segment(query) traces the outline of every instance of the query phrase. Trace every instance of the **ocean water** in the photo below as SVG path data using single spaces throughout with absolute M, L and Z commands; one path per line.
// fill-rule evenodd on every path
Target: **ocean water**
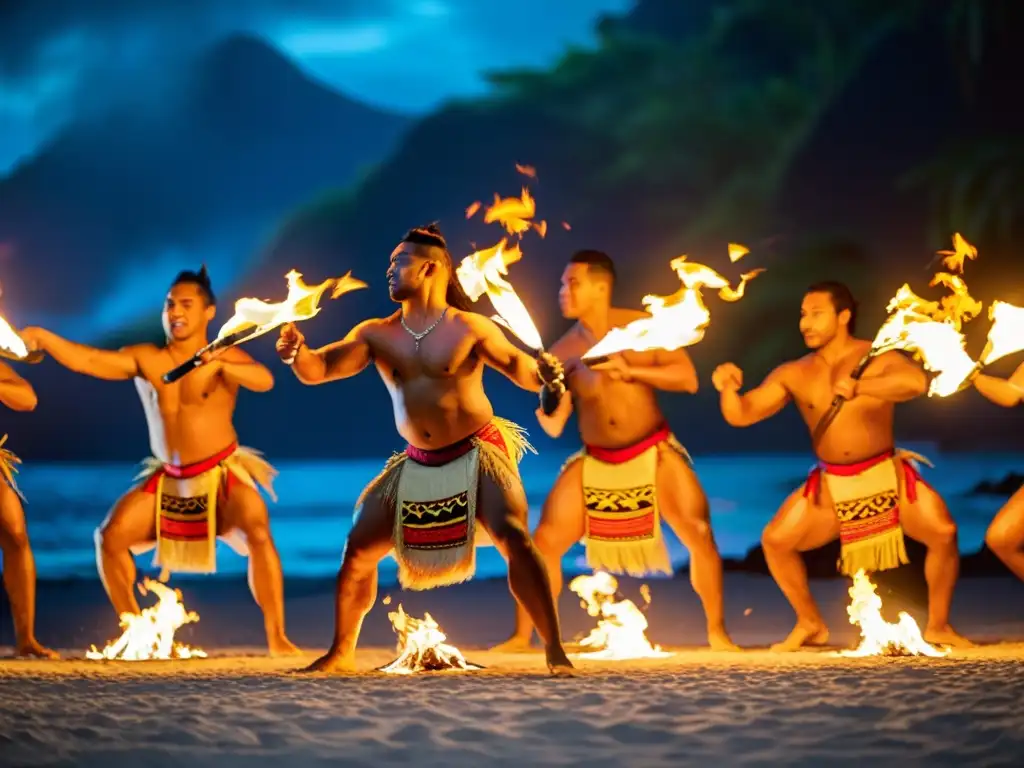
M 26 515 L 40 578 L 96 577 L 93 532 L 118 496 L 128 488 L 138 467 L 127 464 L 27 464 L 20 469 L 19 484 L 27 498 Z M 278 462 L 279 476 L 275 484 L 280 501 L 270 503 L 271 525 L 287 576 L 317 577 L 335 574 L 351 521 L 353 505 L 364 485 L 380 471 L 382 460 Z M 710 502 L 713 529 L 722 555 L 740 557 L 759 541 L 760 531 L 787 494 L 801 482 L 812 462 L 808 455 L 736 456 L 695 456 L 695 468 Z M 929 446 L 907 446 L 923 452 L 935 465 L 934 469 L 924 468 L 926 479 L 942 494 L 959 525 L 961 551 L 974 552 L 981 545 L 986 527 L 1003 500 L 994 496 L 968 494 L 980 480 L 998 480 L 1010 472 L 1024 470 L 1024 454 L 939 454 Z M 530 504 L 531 531 L 538 522 L 540 507 L 565 457 L 529 456 L 522 462 L 522 474 Z M 505 563 L 491 546 L 478 552 L 478 575 L 503 575 Z M 244 574 L 247 561 L 219 543 L 218 574 Z M 583 570 L 582 547 L 576 547 L 564 558 L 567 572 Z M 673 560 L 677 565 L 687 562 L 687 553 L 671 533 L 666 533 Z M 381 578 L 387 582 L 395 578 L 395 562 L 389 557 L 382 563 Z M 150 570 L 152 552 L 138 557 L 139 569 Z

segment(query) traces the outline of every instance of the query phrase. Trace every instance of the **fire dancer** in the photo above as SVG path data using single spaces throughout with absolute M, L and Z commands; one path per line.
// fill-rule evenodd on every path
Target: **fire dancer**
M 376 600 L 378 562 L 394 549 L 403 588 L 422 590 L 469 580 L 474 573 L 477 523 L 508 561 L 510 590 L 537 625 L 546 645 L 547 664 L 554 673 L 572 669 L 561 644 L 548 576 L 525 528 L 528 508 L 517 465 L 528 444 L 520 428 L 495 416 L 482 384 L 483 368 L 490 365 L 526 391 L 556 388 L 562 372 L 556 359 L 544 354 L 537 360 L 515 348 L 493 321 L 469 310 L 471 303 L 456 278 L 444 238 L 435 225 L 410 230 L 391 254 L 388 276 L 390 297 L 402 307 L 388 318 L 363 321 L 340 341 L 312 351 L 295 325 L 283 326 L 277 347 L 280 355 L 304 384 L 316 384 L 355 376 L 372 362 L 391 393 L 397 430 L 408 444 L 404 452 L 393 457 L 361 495 L 337 580 L 335 637 L 329 652 L 310 667 L 310 671 L 352 671 L 361 622 Z
M 3 446 L 8 438 L 5 434 L 0 443 L 0 543 L 3 559 L 3 581 L 10 601 L 16 641 L 16 655 L 49 658 L 60 658 L 58 653 L 41 645 L 34 635 L 36 575 L 34 559 L 27 532 L 22 501 L 24 497 L 18 487 L 14 475 L 19 458 Z M 0 402 L 14 411 L 33 411 L 37 404 L 37 397 L 33 387 L 7 364 L 0 360 Z
M 1017 491 L 996 515 L 986 533 L 985 541 L 990 550 L 1019 578 L 1024 580 L 1024 488 Z M 974 379 L 975 388 L 986 398 L 997 405 L 1005 407 L 1014 407 L 1024 402 L 1024 364 L 1021 364 L 1008 380 L 981 374 Z
M 21 332 L 30 348 L 43 350 L 68 369 L 96 378 L 120 381 L 134 379 L 146 414 L 154 458 L 147 459 L 139 483 L 119 499 L 96 535 L 97 559 L 100 576 L 116 614 L 140 612 L 133 590 L 137 573 L 133 556 L 156 548 L 154 564 L 169 572 L 214 572 L 216 568 L 216 538 L 221 537 L 240 554 L 249 556 L 249 583 L 256 602 L 263 611 L 269 652 L 273 655 L 288 655 L 300 652 L 285 635 L 282 569 L 270 531 L 267 507 L 256 485 L 273 495 L 272 481 L 276 471 L 255 451 L 239 446 L 232 418 L 240 388 L 266 393 L 274 384 L 270 371 L 236 346 L 207 357 L 205 364 L 176 383 L 163 384 L 162 375 L 206 347 L 208 326 L 217 311 L 215 296 L 206 269 L 182 272 L 173 280 L 162 313 L 166 345 L 138 344 L 110 352 L 74 343 L 38 327 Z
M 893 417 L 896 403 L 908 401 L 925 393 L 928 385 L 924 371 L 904 355 L 892 351 L 876 357 L 858 381 L 850 374 L 872 345 L 854 336 L 857 305 L 849 289 L 841 283 L 825 282 L 810 287 L 803 298 L 799 327 L 811 354 L 779 366 L 757 387 L 742 396 L 743 372 L 731 362 L 717 367 L 712 377 L 726 422 L 735 427 L 746 427 L 775 415 L 793 400 L 812 431 L 836 395 L 849 402 L 813 447 L 819 460 L 805 484 L 792 493 L 763 532 L 762 543 L 769 570 L 797 614 L 796 628 L 773 650 L 790 651 L 805 645 L 824 645 L 829 633 L 810 592 L 802 553 L 841 539 L 840 571 L 851 576 L 859 569 L 871 572 L 894 568 L 908 562 L 903 533 L 929 548 L 924 565 L 929 595 L 929 615 L 924 637 L 930 643 L 964 646 L 971 644 L 949 625 L 949 611 L 959 567 L 957 528 L 942 499 L 920 476 L 914 455 L 894 448 Z
M 691 583 L 705 606 L 709 644 L 715 650 L 737 650 L 724 627 L 722 589 L 722 562 L 710 528 L 708 504 L 687 452 L 671 432 L 657 402 L 656 390 L 696 393 L 699 380 L 689 355 L 683 348 L 673 351 L 626 352 L 589 367 L 579 359 L 613 328 L 623 327 L 648 313 L 613 307 L 611 301 L 616 275 L 613 260 L 603 252 L 586 250 L 573 254 L 562 275 L 559 302 L 563 316 L 577 322 L 552 348 L 552 353 L 565 362 L 571 398 L 565 396 L 550 417 L 538 408 L 537 417 L 546 434 L 558 438 L 575 410 L 584 449 L 569 459 L 545 502 L 534 540 L 544 559 L 556 598 L 562 587 L 561 559 L 574 543 L 585 540 L 588 564 L 593 569 L 638 576 L 673 572 L 660 525 L 662 516 L 690 552 Z M 525 611 L 518 610 L 514 635 L 497 650 L 524 650 L 529 647 L 533 628 Z

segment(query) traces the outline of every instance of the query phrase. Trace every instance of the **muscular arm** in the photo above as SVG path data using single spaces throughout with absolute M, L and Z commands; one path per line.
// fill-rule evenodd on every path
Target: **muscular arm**
M 69 341 L 49 331 L 39 331 L 38 336 L 39 346 L 63 366 L 75 372 L 101 379 L 118 381 L 131 379 L 139 375 L 138 353 L 143 345 L 125 347 L 119 350 L 103 350 Z
M 221 374 L 225 381 L 232 385 L 244 388 L 256 392 L 266 392 L 273 388 L 274 381 L 273 376 L 268 368 L 257 362 L 246 352 L 236 347 L 228 350 L 221 358 Z
M 977 376 L 974 382 L 975 387 L 985 398 L 998 405 L 1005 407 L 1013 407 L 1024 402 L 1024 364 L 1021 364 L 1009 379 L 1002 379 L 982 374 Z
M 856 394 L 890 402 L 905 402 L 925 394 L 928 388 L 928 378 L 920 366 L 899 352 L 891 352 L 879 356 L 866 375 L 857 383 Z
M 721 410 L 726 422 L 735 427 L 746 427 L 767 419 L 779 412 L 791 399 L 790 391 L 785 383 L 788 369 L 783 365 L 770 373 L 759 386 L 742 395 L 736 390 L 727 389 L 721 392 L 720 399 Z
M 305 384 L 312 385 L 348 378 L 362 372 L 372 360 L 372 353 L 367 337 L 367 332 L 380 322 L 374 319 L 357 325 L 340 341 L 313 350 L 304 345 L 299 349 L 292 367 L 297 378 Z
M 0 360 L 0 401 L 9 408 L 16 411 L 31 411 L 35 409 L 37 404 L 37 396 L 31 384 L 15 372 L 9 365 Z
M 531 392 L 539 392 L 542 384 L 538 371 L 537 361 L 531 356 L 518 349 L 509 341 L 497 324 L 488 318 L 470 313 L 464 313 L 478 337 L 477 350 L 481 358 L 486 364 L 500 372 L 521 388 Z
M 671 351 L 660 350 L 655 352 L 653 365 L 631 365 L 629 352 L 623 353 L 624 360 L 628 366 L 628 375 L 631 380 L 663 391 L 696 393 L 698 389 L 698 377 L 691 359 L 685 349 Z

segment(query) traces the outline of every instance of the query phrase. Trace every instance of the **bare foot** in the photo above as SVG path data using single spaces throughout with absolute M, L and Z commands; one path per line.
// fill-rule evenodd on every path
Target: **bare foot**
M 319 658 L 310 665 L 295 672 L 304 673 L 315 673 L 319 672 L 328 674 L 347 673 L 355 672 L 355 664 L 353 658 L 345 658 L 340 654 L 330 652 Z
M 531 644 L 530 639 L 526 638 L 513 637 L 489 649 L 491 652 L 508 653 L 528 653 L 538 651 Z
M 924 640 L 933 645 L 943 645 L 950 646 L 954 648 L 967 648 L 976 647 L 973 642 L 955 632 L 950 625 L 947 624 L 937 628 L 927 628 L 923 634 Z
M 268 649 L 270 657 L 287 657 L 301 655 L 303 652 L 286 637 L 282 636 L 272 639 L 268 639 Z
M 573 676 L 574 672 L 574 667 L 560 644 L 546 650 L 546 660 L 549 671 L 554 676 Z
M 792 652 L 806 646 L 824 646 L 829 640 L 829 631 L 823 623 L 802 623 L 798 622 L 787 638 L 783 642 L 771 645 L 771 652 Z
M 711 650 L 716 651 L 722 651 L 737 652 L 742 650 L 739 646 L 734 643 L 728 635 L 724 628 L 715 630 L 709 630 L 708 639 Z
M 21 657 L 27 657 L 47 659 L 60 659 L 59 653 L 43 646 L 33 638 L 25 642 L 19 644 L 16 651 L 16 656 Z

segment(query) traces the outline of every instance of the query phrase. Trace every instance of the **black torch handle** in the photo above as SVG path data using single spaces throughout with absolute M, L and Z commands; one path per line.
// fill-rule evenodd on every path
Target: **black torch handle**
M 819 422 L 814 431 L 812 438 L 812 444 L 817 445 L 820 440 L 838 415 L 847 399 L 837 395 L 833 400 L 830 409 L 826 414 Z M 872 350 L 861 359 L 850 375 L 852 379 L 859 380 L 874 357 L 876 353 Z
M 215 340 L 197 352 L 189 359 L 162 375 L 162 381 L 167 384 L 175 383 L 193 370 L 203 365 L 202 355 L 224 348 L 232 346 L 251 332 L 251 328 L 236 332 L 220 339 Z

